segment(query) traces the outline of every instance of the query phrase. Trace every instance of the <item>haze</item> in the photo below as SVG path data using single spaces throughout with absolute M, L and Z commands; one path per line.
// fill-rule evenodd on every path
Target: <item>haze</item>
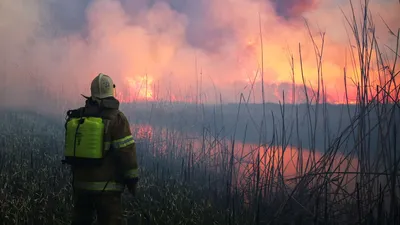
M 316 57 L 305 22 L 309 23 L 311 34 L 321 47 L 321 33 L 325 34 L 323 56 L 323 72 L 328 102 L 339 103 L 344 101 L 344 88 L 343 68 L 347 67 L 350 98 L 355 98 L 355 89 L 351 82 L 357 74 L 352 64 L 349 40 L 353 42 L 344 14 L 350 16 L 349 0 L 284 0 L 198 0 L 194 1 L 176 0 L 72 0 L 66 1 L 44 0 L 2 0 L 0 4 L 0 49 L 1 99 L 2 105 L 26 106 L 35 107 L 40 102 L 41 106 L 48 106 L 48 101 L 69 102 L 81 100 L 80 94 L 90 95 L 89 91 L 90 81 L 100 72 L 108 74 L 114 78 L 121 101 L 128 102 L 146 99 L 153 100 L 174 100 L 194 102 L 201 98 L 204 103 L 220 102 L 220 94 L 224 102 L 238 102 L 240 93 L 249 94 L 250 84 L 255 80 L 253 102 L 261 102 L 261 52 L 263 52 L 263 66 L 266 102 L 276 102 L 282 99 L 282 91 L 290 91 L 293 81 L 302 88 L 303 83 L 300 70 L 298 45 L 302 45 L 303 67 L 307 88 L 312 89 L 318 85 Z M 375 19 L 377 39 L 388 46 L 383 50 L 388 60 L 394 60 L 394 53 L 388 49 L 395 49 L 395 37 L 389 33 L 384 21 L 395 30 L 399 27 L 400 4 L 394 0 L 370 1 L 370 10 Z M 294 55 L 295 73 L 292 77 L 290 55 Z M 376 68 L 371 68 L 371 73 L 378 79 Z M 260 35 L 260 26 L 263 39 L 261 48 Z M 305 99 L 297 93 L 299 102 Z M 358 1 L 355 5 L 356 11 L 360 8 Z

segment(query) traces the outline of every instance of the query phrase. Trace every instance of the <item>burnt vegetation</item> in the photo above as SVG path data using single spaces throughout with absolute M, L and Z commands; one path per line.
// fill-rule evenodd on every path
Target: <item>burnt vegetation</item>
M 310 95 L 306 86 L 307 74 L 303 74 L 301 67 L 295 67 L 295 57 L 302 64 L 301 44 L 291 57 L 293 74 L 300 73 L 303 78 L 306 102 L 301 105 L 283 101 L 278 104 L 251 104 L 248 96 L 241 95 L 240 104 L 219 104 L 210 106 L 202 103 L 194 105 L 164 102 L 124 105 L 123 110 L 133 124 L 142 124 L 132 128 L 137 144 L 141 178 L 137 197 L 133 198 L 124 193 L 125 216 L 128 224 L 238 224 L 398 224 L 400 212 L 399 202 L 400 190 L 399 182 L 400 158 L 400 110 L 398 77 L 399 43 L 400 30 L 395 31 L 388 28 L 397 41 L 395 48 L 379 45 L 374 32 L 374 24 L 368 12 L 368 1 L 364 1 L 361 19 L 354 13 L 346 17 L 352 36 L 351 40 L 353 59 L 356 65 L 359 79 L 353 83 L 358 87 L 357 101 L 351 104 L 331 105 L 325 100 L 323 73 L 323 55 L 324 33 L 316 40 L 311 34 L 317 60 L 316 69 L 321 82 Z M 2 109 L 0 113 L 0 218 L 1 224 L 69 224 L 72 205 L 71 175 L 68 167 L 61 164 L 63 152 L 63 118 L 20 110 Z M 372 75 L 381 77 L 379 85 L 371 86 Z M 343 70 L 344 83 L 348 75 L 346 66 Z M 148 130 L 144 123 L 152 126 Z

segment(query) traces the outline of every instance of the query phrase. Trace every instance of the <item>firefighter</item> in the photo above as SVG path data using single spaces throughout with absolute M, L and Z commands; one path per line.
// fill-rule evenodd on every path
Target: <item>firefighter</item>
M 73 177 L 72 185 L 74 190 L 73 192 L 74 206 L 72 218 L 72 224 L 91 224 L 95 213 L 97 213 L 97 223 L 106 225 L 122 224 L 122 212 L 121 195 L 126 187 L 134 197 L 139 177 L 135 142 L 132 136 L 128 120 L 125 116 L 119 109 L 119 102 L 115 97 L 115 86 L 111 78 L 107 75 L 101 73 L 94 78 L 91 84 L 91 97 L 86 97 L 86 102 L 85 106 L 77 109 L 68 111 L 66 124 L 65 157 L 63 162 L 71 165 Z

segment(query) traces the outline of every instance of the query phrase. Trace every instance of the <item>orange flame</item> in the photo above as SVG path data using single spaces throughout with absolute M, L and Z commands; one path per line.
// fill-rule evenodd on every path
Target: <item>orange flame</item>
M 116 91 L 116 98 L 120 100 L 120 102 L 128 103 L 130 102 L 148 100 L 153 100 L 153 90 L 151 87 L 153 83 L 153 77 L 151 76 L 146 75 L 146 76 L 125 77 L 125 79 L 121 89 Z

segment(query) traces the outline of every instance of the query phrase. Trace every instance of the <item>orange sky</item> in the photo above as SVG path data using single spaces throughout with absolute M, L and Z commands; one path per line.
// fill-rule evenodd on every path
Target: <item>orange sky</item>
M 299 85 L 296 92 L 303 91 L 297 45 L 302 44 L 304 74 L 308 87 L 316 88 L 318 83 L 316 57 L 303 18 L 307 18 L 314 38 L 320 44 L 319 31 L 326 33 L 323 61 L 323 75 L 329 102 L 342 102 L 344 97 L 343 66 L 348 65 L 348 84 L 354 78 L 347 32 L 350 30 L 340 9 L 350 16 L 348 0 L 305 1 L 285 0 L 279 9 L 273 0 L 202 0 L 202 10 L 198 11 L 195 6 L 180 9 L 175 5 L 179 0 L 152 0 L 140 0 L 146 7 L 141 8 L 129 0 L 91 0 L 83 11 L 85 27 L 65 33 L 54 21 L 51 0 L 24 1 L 20 0 L 2 0 L 0 4 L 0 50 L 0 67 L 2 96 L 0 100 L 9 104 L 28 104 L 44 90 L 54 98 L 71 100 L 80 98 L 79 93 L 89 95 L 90 80 L 99 72 L 107 73 L 114 78 L 119 96 L 126 100 L 134 100 L 140 98 L 195 101 L 197 89 L 201 90 L 202 100 L 213 104 L 222 95 L 224 102 L 237 101 L 242 91 L 247 97 L 250 84 L 261 62 L 261 48 L 259 33 L 259 14 L 263 33 L 265 95 L 266 101 L 275 102 L 280 99 L 282 91 L 290 91 L 292 79 L 289 57 L 291 51 L 295 56 L 295 83 Z M 376 35 L 389 61 L 393 61 L 394 55 L 383 43 L 395 50 L 395 37 L 388 32 L 380 17 L 395 31 L 400 28 L 400 3 L 395 0 L 371 0 L 370 9 L 376 25 Z M 261 98 L 261 87 L 257 84 L 254 100 L 259 102 Z M 76 11 L 81 8 L 71 2 L 64 4 Z M 376 81 L 378 77 L 376 72 L 370 76 Z M 354 1 L 355 8 L 359 8 L 359 1 Z M 355 97 L 354 88 L 349 95 Z M 255 80 L 260 84 L 260 74 Z M 296 100 L 304 99 L 299 95 Z M 195 39 L 200 44 L 193 44 Z M 371 69 L 376 71 L 376 64 Z M 67 16 L 64 20 L 73 19 Z

